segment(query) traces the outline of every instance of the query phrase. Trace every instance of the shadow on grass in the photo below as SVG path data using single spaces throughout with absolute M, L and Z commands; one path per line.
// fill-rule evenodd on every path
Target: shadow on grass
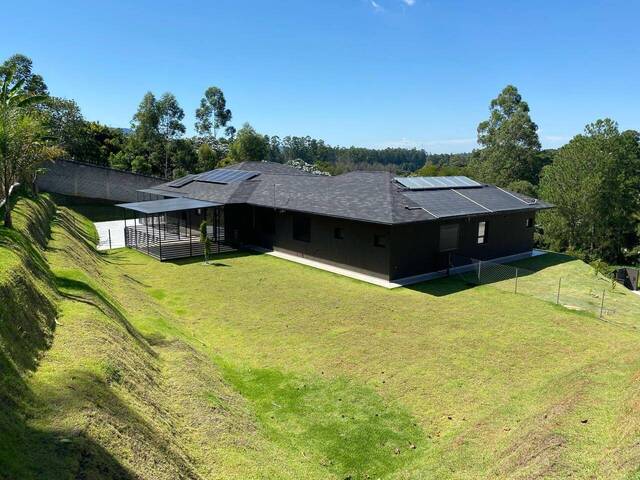
M 31 428 L 25 424 L 24 415 L 12 409 L 4 409 L 0 414 L 0 442 L 4 445 L 0 455 L 0 479 L 49 479 L 53 480 L 73 478 L 85 479 L 94 478 L 132 480 L 139 478 L 118 462 L 109 452 L 83 432 L 73 431 L 50 431 Z
M 125 329 L 138 343 L 144 349 L 153 356 L 157 356 L 157 354 L 149 345 L 144 338 L 133 326 L 118 306 L 107 297 L 104 293 L 85 282 L 64 276 L 58 275 L 54 280 L 59 293 L 65 297 L 73 300 L 88 304 L 97 308 L 104 314 L 117 320 Z
M 518 278 L 525 277 L 554 266 L 573 261 L 576 259 L 568 255 L 557 253 L 548 253 L 543 255 L 528 258 L 506 264 L 493 264 L 488 260 L 485 266 L 485 275 L 479 276 L 474 266 L 467 272 L 455 273 L 446 278 L 432 280 L 408 286 L 405 288 L 436 296 L 444 296 L 453 294 L 482 285 L 489 285 L 510 279 L 514 279 L 516 274 L 515 268 L 518 268 Z M 490 272 L 495 269 L 500 271 Z
M 221 261 L 228 259 L 239 258 L 258 255 L 262 253 L 248 250 L 236 250 L 236 251 L 217 254 L 212 254 L 209 258 L 210 265 L 221 266 L 230 266 L 228 265 L 224 264 L 216 265 Z M 189 265 L 199 263 L 203 263 L 203 255 L 173 260 L 165 260 L 163 263 L 173 264 L 179 266 Z
M 466 282 L 454 276 L 444 278 L 431 280 L 407 286 L 403 288 L 439 297 L 455 294 L 472 288 L 476 285 L 474 285 Z
M 0 443 L 3 447 L 0 451 L 0 479 L 113 479 L 132 480 L 140 477 L 124 466 L 111 453 L 89 436 L 82 425 L 69 430 L 36 428 L 28 422 L 33 414 L 25 415 L 25 411 L 36 413 L 35 417 L 39 423 L 49 423 L 49 416 L 73 416 L 89 407 L 97 415 L 93 420 L 98 422 L 95 427 L 105 432 L 110 430 L 135 433 L 130 435 L 124 434 L 120 440 L 130 448 L 137 446 L 129 442 L 142 443 L 144 449 L 162 456 L 152 462 L 166 461 L 192 478 L 194 472 L 183 456 L 177 453 L 149 420 L 144 418 L 123 401 L 109 383 L 95 374 L 80 370 L 58 384 L 45 388 L 37 394 L 25 387 L 17 400 L 8 401 L 0 387 L 0 401 L 6 407 L 0 410 Z M 10 372 L 11 376 L 19 377 L 18 373 Z M 47 405 L 58 405 L 53 409 L 49 409 Z M 144 463 L 140 463 L 138 468 L 143 468 Z
M 520 260 L 507 264 L 514 267 L 521 267 L 535 273 L 550 267 L 570 262 L 576 260 L 576 258 L 566 254 L 550 252 L 545 254 Z

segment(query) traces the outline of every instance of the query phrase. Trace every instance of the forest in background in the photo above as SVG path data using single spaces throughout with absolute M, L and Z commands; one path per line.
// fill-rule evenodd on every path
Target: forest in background
M 243 161 L 271 161 L 311 167 L 316 171 L 334 175 L 353 170 L 389 170 L 401 175 L 464 175 L 553 203 L 557 207 L 540 215 L 536 230 L 539 244 L 558 251 L 568 252 L 590 261 L 637 265 L 640 257 L 640 135 L 634 130 L 620 131 L 616 122 L 610 118 L 595 119 L 565 145 L 555 150 L 542 150 L 535 123 L 530 116 L 529 106 L 514 85 L 507 85 L 489 104 L 489 116 L 477 128 L 478 148 L 472 152 L 456 154 L 432 154 L 420 149 L 392 148 L 378 149 L 332 146 L 320 139 L 294 136 L 277 137 L 260 134 L 247 122 L 238 129 L 232 125 L 233 115 L 222 90 L 214 85 L 206 89 L 195 111 L 195 135 L 186 137 L 185 114 L 176 97 L 168 92 L 158 96 L 152 92 L 146 93 L 140 102 L 128 128 L 117 128 L 86 120 L 75 100 L 56 97 L 50 92 L 43 77 L 34 72 L 32 60 L 17 53 L 0 65 L 0 178 L 2 198 L 9 198 L 12 184 L 19 182 L 29 185 L 51 159 L 64 158 L 136 172 L 171 178 L 205 171 Z M 5 211 L 5 224 L 11 225 L 9 204 Z

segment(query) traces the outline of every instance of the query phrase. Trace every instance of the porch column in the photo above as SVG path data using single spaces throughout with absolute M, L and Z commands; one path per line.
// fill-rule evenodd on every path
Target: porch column
M 145 214 L 145 218 L 146 236 L 146 240 L 147 252 L 148 256 L 150 254 L 149 243 L 149 239 L 148 220 L 148 216 L 149 215 Z
M 192 254 L 192 239 L 191 224 L 190 220 L 191 220 L 190 210 L 187 210 L 187 229 L 189 237 L 190 256 L 194 256 Z
M 127 228 L 126 219 L 126 212 L 127 210 L 123 208 L 124 229 L 125 247 L 126 247 L 130 246 L 129 245 Z
M 219 209 L 222 207 L 216 207 L 215 212 L 215 226 L 216 236 L 217 252 L 219 255 L 221 246 L 220 248 L 219 232 L 220 214 Z
M 158 226 L 158 230 L 159 230 L 158 234 L 159 240 L 159 253 L 160 261 L 164 260 L 163 259 L 162 254 L 162 232 L 159 224 Z

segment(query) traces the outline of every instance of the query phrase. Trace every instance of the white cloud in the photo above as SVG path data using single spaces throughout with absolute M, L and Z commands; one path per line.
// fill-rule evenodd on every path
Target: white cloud
M 404 4 L 408 5 L 406 6 L 411 6 L 415 5 L 416 1 L 417 0 L 402 0 Z
M 370 0 L 370 3 L 373 8 L 376 12 L 380 12 L 384 10 L 383 7 L 374 0 Z

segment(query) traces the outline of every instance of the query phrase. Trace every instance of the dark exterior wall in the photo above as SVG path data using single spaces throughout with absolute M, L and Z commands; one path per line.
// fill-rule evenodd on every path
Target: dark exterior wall
M 533 247 L 534 228 L 525 226 L 527 218 L 535 218 L 534 212 L 472 217 L 438 222 L 426 222 L 392 227 L 392 235 L 390 258 L 390 280 L 446 269 L 448 262 L 449 253 L 455 253 L 464 256 L 486 260 L 530 251 Z M 459 238 L 458 249 L 450 252 L 439 252 L 440 224 L 459 223 Z M 487 244 L 477 244 L 478 223 L 485 220 L 488 225 Z
M 526 220 L 535 216 L 534 212 L 473 217 L 439 222 L 435 221 L 403 225 L 389 226 L 322 216 L 310 215 L 310 242 L 293 239 L 293 222 L 297 212 L 276 212 L 272 209 L 242 205 L 225 206 L 227 238 L 238 244 L 250 244 L 324 262 L 381 278 L 392 280 L 447 269 L 450 253 L 486 260 L 530 251 L 533 247 L 533 227 L 526 227 Z M 439 252 L 440 225 L 459 223 L 458 249 L 451 252 Z M 479 221 L 486 221 L 488 226 L 487 242 L 483 245 L 476 244 Z M 385 248 L 374 246 L 374 235 L 384 235 Z M 334 237 L 334 228 L 341 228 L 344 238 L 339 240 Z
M 153 187 L 164 181 L 159 178 L 66 160 L 57 160 L 45 166 L 45 173 L 38 176 L 37 185 L 43 191 L 81 197 L 108 200 L 118 202 L 134 202 L 138 200 L 137 190 Z
M 278 211 L 268 208 L 245 206 L 227 206 L 226 211 L 228 239 L 232 237 L 234 229 L 240 243 L 251 244 L 323 262 L 381 278 L 388 279 L 390 240 L 390 227 L 388 226 L 309 214 L 310 224 L 310 242 L 293 239 L 293 230 L 294 216 L 303 214 Z M 382 241 L 386 243 L 386 247 L 374 246 L 374 235 L 382 236 Z M 335 228 L 342 228 L 343 239 L 335 238 Z

